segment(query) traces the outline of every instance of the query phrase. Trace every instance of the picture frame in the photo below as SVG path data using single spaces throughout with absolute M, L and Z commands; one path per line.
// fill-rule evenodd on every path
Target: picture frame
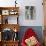
M 11 15 L 16 15 L 18 12 L 15 10 L 10 10 L 9 13 Z
M 9 10 L 2 10 L 2 15 L 9 15 Z
M 34 20 L 36 16 L 36 11 L 35 6 L 25 6 L 25 19 L 28 20 Z

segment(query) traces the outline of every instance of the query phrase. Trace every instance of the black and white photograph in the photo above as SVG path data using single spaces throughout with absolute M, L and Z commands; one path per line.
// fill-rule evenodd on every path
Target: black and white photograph
M 28 20 L 34 20 L 36 15 L 36 11 L 35 6 L 25 6 L 25 18 Z

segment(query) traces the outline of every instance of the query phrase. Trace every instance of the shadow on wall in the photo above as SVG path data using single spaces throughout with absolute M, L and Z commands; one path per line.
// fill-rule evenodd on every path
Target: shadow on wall
M 35 31 L 40 42 L 43 43 L 43 35 L 42 31 L 43 33 L 42 26 L 21 26 L 20 29 L 19 35 L 20 43 L 22 39 L 26 30 L 29 28 L 31 28 Z

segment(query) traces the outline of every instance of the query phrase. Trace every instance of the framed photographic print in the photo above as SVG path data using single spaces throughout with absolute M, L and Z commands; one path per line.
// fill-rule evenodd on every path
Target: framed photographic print
M 11 10 L 10 15 L 14 15 L 14 12 L 12 11 Z
M 36 13 L 36 11 L 35 6 L 25 6 L 25 16 L 26 20 L 31 20 L 35 19 Z
M 9 14 L 12 15 L 16 15 L 18 12 L 15 10 L 10 10 Z
M 9 15 L 9 10 L 2 10 L 2 15 Z

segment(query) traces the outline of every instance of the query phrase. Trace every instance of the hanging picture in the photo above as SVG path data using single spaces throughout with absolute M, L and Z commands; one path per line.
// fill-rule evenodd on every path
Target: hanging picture
M 9 10 L 2 10 L 2 15 L 9 15 Z
M 25 6 L 25 16 L 26 20 L 31 20 L 35 19 L 36 13 L 36 11 L 35 6 Z

